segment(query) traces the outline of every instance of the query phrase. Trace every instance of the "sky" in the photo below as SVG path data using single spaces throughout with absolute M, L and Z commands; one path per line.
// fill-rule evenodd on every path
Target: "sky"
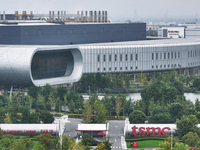
M 50 10 L 59 11 L 66 11 L 67 13 L 74 14 L 78 11 L 84 10 L 83 11 L 97 10 L 98 11 L 107 10 L 109 19 L 114 20 L 122 21 L 126 20 L 137 21 L 144 20 L 148 18 L 156 19 L 159 18 L 163 19 L 180 18 L 193 18 L 193 21 L 196 17 L 200 19 L 200 10 L 199 8 L 200 4 L 200 0 L 0 0 L 0 10 L 1 12 L 5 11 L 7 13 L 14 13 L 17 9 L 17 11 L 22 12 L 23 10 L 28 12 L 33 11 L 34 13 L 41 14 L 45 13 L 47 15 Z

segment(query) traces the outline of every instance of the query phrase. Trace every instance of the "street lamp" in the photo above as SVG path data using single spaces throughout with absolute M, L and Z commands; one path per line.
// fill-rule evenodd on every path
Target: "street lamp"
M 173 133 L 171 128 L 171 150 L 172 150 L 172 149 L 173 143 L 172 145 L 173 141 Z

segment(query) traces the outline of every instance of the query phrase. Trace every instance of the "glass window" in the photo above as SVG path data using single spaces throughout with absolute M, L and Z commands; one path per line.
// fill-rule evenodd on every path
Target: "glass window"
M 117 61 L 117 54 L 115 54 L 115 61 Z

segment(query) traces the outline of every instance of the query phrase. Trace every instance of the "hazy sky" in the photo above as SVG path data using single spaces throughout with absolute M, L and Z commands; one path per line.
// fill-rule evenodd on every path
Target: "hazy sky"
M 197 17 L 200 18 L 200 0 L 0 0 L 0 11 L 6 11 L 6 13 L 14 13 L 15 10 L 21 11 L 25 10 L 29 12 L 29 11 L 33 11 L 35 13 L 44 13 L 48 14 L 48 10 L 61 11 L 66 11 L 69 13 L 75 13 L 79 10 L 107 10 L 108 12 L 109 18 L 115 20 L 124 18 L 124 20 L 134 20 L 134 18 L 173 18 L 171 17 L 193 18 L 195 19 L 197 13 Z

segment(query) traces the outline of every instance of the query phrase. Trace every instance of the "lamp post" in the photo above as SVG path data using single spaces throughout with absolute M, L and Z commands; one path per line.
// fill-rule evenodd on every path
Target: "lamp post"
M 171 128 L 171 150 L 172 150 L 173 146 L 172 148 L 173 144 L 173 133 Z

